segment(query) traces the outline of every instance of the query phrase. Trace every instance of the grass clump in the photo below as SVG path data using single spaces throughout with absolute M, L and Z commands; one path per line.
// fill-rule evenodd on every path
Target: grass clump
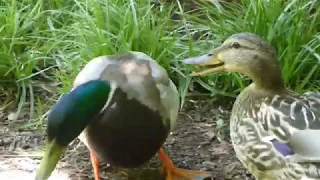
M 53 52 L 54 47 L 48 42 L 53 40 L 53 31 L 49 27 L 57 22 L 62 23 L 61 17 L 58 11 L 54 10 L 53 4 L 45 4 L 40 0 L 35 0 L 13 1 L 5 0 L 0 3 L 0 72 L 1 108 L 10 104 L 13 106 L 18 106 L 18 112 L 20 112 L 22 105 L 26 103 L 30 104 L 31 111 L 33 111 L 34 98 L 33 85 L 33 81 L 36 76 L 57 65 L 55 64 L 51 55 Z M 63 2 L 59 0 L 58 2 Z M 50 11 L 46 9 L 51 9 Z
M 283 66 L 283 74 L 286 85 L 300 92 L 319 88 L 320 70 L 319 64 L 320 58 L 320 35 L 319 31 L 320 23 L 320 10 L 318 0 L 306 0 L 282 1 L 274 0 L 266 1 L 244 0 L 239 3 L 213 3 L 201 1 L 195 4 L 185 6 L 182 2 L 162 3 L 156 5 L 147 0 L 77 0 L 65 1 L 61 0 L 51 1 L 34 0 L 12 1 L 8 0 L 0 3 L 0 23 L 3 24 L 0 28 L 0 83 L 5 87 L 15 87 L 20 104 L 30 100 L 33 105 L 34 87 L 39 81 L 44 83 L 55 82 L 61 88 L 59 92 L 63 93 L 69 91 L 73 80 L 83 66 L 91 59 L 97 56 L 109 54 L 115 54 L 128 51 L 142 51 L 155 59 L 168 70 L 170 76 L 177 85 L 183 98 L 190 82 L 194 82 L 213 94 L 221 94 L 234 97 L 238 93 L 249 83 L 248 79 L 238 74 L 230 73 L 200 77 L 192 80 L 186 76 L 193 69 L 177 61 L 184 58 L 205 53 L 219 44 L 231 34 L 246 31 L 257 33 L 276 47 Z
M 176 32 L 169 29 L 174 30 L 174 25 L 169 18 L 172 13 L 172 6 L 154 14 L 155 9 L 146 0 L 134 1 L 116 0 L 110 1 L 99 0 L 95 1 L 75 1 L 79 10 L 71 13 L 72 17 L 78 21 L 69 26 L 67 31 L 70 32 L 70 41 L 74 41 L 75 49 L 79 56 L 70 59 L 66 59 L 66 64 L 71 67 L 78 68 L 88 61 L 95 57 L 108 54 L 116 54 L 129 51 L 141 51 L 149 55 L 155 59 L 165 68 L 172 73 L 170 66 L 178 51 L 171 53 L 177 41 Z M 70 78 L 65 79 L 64 77 L 70 77 L 70 72 L 72 72 L 71 76 L 75 77 L 79 71 L 67 70 L 61 72 L 67 76 L 60 76 L 65 88 L 63 92 L 70 90 Z
M 320 10 L 319 1 L 315 0 L 303 0 L 285 1 L 269 0 L 271 1 L 242 0 L 240 4 L 235 4 L 225 3 L 223 7 L 221 4 L 207 5 L 201 5 L 201 11 L 196 16 L 192 15 L 187 17 L 188 22 L 196 29 L 206 29 L 213 46 L 216 42 L 221 42 L 232 34 L 245 31 L 255 33 L 261 36 L 273 45 L 277 49 L 278 55 L 283 67 L 283 75 L 286 85 L 299 92 L 311 90 L 319 89 L 320 83 L 319 79 L 320 75 Z M 217 87 L 225 92 L 233 93 L 237 93 L 249 84 L 249 80 L 243 81 L 244 77 L 240 75 L 232 73 L 221 75 L 215 75 L 205 78 L 201 78 L 205 84 L 211 84 L 211 87 Z M 198 53 L 203 52 L 203 48 L 194 50 Z M 197 46 L 200 42 L 195 42 L 193 46 Z

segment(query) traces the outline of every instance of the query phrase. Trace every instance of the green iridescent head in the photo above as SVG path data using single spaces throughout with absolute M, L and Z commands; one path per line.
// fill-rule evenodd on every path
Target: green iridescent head
M 47 138 L 47 146 L 39 168 L 36 175 L 36 180 L 45 180 L 49 178 L 51 174 L 68 144 L 80 135 L 80 134 L 91 121 L 97 116 L 107 103 L 111 89 L 111 85 L 105 81 L 99 80 L 94 80 L 83 84 L 75 88 L 70 92 L 61 97 L 52 109 L 48 117 Z

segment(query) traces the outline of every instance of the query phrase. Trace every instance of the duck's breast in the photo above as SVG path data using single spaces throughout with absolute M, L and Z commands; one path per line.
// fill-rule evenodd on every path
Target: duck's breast
M 135 99 L 128 99 L 126 93 L 118 88 L 115 92 L 113 97 L 108 106 L 86 129 L 84 133 L 90 149 L 95 152 L 99 159 L 111 164 L 127 168 L 136 167 L 144 163 L 153 157 L 163 144 L 168 135 L 170 127 L 164 126 L 162 118 L 158 112 L 150 109 Z

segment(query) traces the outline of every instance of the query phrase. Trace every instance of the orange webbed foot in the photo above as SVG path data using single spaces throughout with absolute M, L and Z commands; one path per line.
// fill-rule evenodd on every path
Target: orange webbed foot
M 189 170 L 177 168 L 175 167 L 170 159 L 163 149 L 161 148 L 158 154 L 162 162 L 162 167 L 161 171 L 163 172 L 165 171 L 167 175 L 166 178 L 166 180 L 202 180 L 206 178 L 211 177 L 211 174 L 207 172 L 197 171 L 193 170 Z

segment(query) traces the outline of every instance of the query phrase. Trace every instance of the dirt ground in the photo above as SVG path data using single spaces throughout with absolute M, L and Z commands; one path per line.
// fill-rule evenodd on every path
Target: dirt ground
M 165 150 L 169 155 L 177 167 L 198 170 L 208 171 L 212 173 L 212 179 L 217 180 L 229 179 L 238 180 L 245 180 L 254 179 L 241 164 L 236 157 L 230 142 L 228 129 L 229 123 L 230 109 L 231 105 L 218 106 L 216 101 L 208 100 L 188 100 L 181 111 L 176 130 L 168 138 L 164 146 Z M 35 170 L 38 168 L 41 157 L 41 153 L 44 143 L 44 130 L 30 129 L 18 129 L 17 126 L 26 122 L 26 116 L 18 118 L 14 123 L 7 119 L 8 113 L 0 111 L 0 180 L 18 180 L 22 177 L 26 180 L 30 180 L 34 179 Z M 70 146 L 62 159 L 59 163 L 50 180 L 60 179 L 61 180 L 93 180 L 93 173 L 88 150 L 79 140 L 75 140 Z M 158 157 L 156 156 L 142 167 L 131 170 L 114 167 L 102 162 L 100 164 L 100 175 L 102 180 L 106 179 L 151 180 L 161 180 L 165 179 L 160 173 L 159 169 L 161 164 Z

